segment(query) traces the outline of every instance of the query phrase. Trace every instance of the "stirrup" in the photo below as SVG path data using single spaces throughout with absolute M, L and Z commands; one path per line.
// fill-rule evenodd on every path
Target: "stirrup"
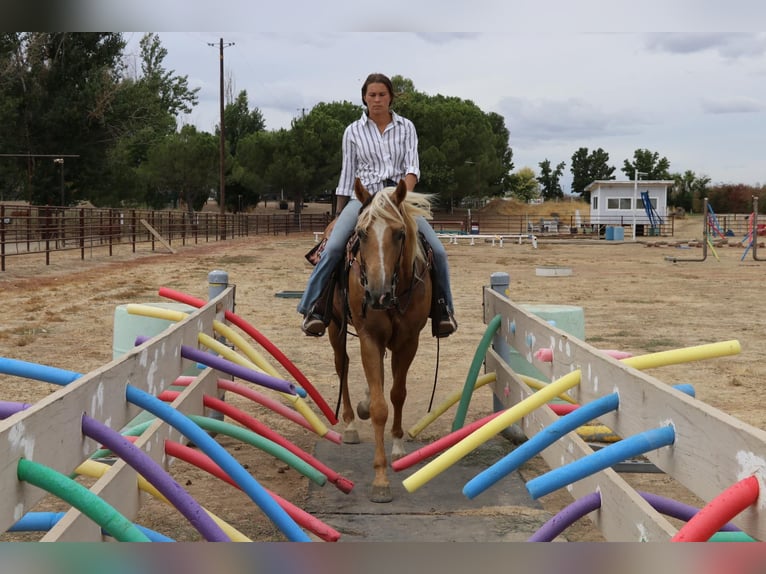
M 323 320 L 315 313 L 309 313 L 304 318 L 301 329 L 308 336 L 320 337 L 324 335 L 326 326 Z
M 452 313 L 447 310 L 445 310 L 438 324 L 436 331 L 436 338 L 443 338 L 447 337 L 453 333 L 458 329 L 458 325 Z

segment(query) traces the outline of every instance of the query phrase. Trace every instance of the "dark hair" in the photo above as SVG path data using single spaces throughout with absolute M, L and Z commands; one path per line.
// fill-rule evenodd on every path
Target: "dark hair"
M 371 73 L 366 79 L 362 86 L 361 91 L 363 105 L 366 105 L 365 97 L 368 86 L 372 83 L 379 83 L 384 84 L 387 88 L 391 98 L 392 103 L 394 99 L 394 94 L 392 82 L 386 75 L 379 73 Z

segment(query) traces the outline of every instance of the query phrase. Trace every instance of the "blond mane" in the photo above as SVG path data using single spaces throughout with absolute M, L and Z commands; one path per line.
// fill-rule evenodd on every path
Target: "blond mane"
M 395 188 L 389 187 L 373 195 L 369 203 L 360 213 L 356 226 L 357 230 L 367 228 L 374 220 L 380 219 L 401 224 L 405 226 L 407 241 L 414 241 L 414 256 L 416 260 L 425 261 L 425 255 L 418 239 L 416 216 L 422 216 L 428 219 L 432 218 L 430 195 L 424 194 L 412 191 L 408 192 L 403 202 L 398 207 L 393 198 Z

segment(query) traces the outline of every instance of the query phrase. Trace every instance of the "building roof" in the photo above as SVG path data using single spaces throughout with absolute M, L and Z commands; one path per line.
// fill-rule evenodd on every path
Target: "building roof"
M 585 186 L 585 191 L 591 191 L 601 186 L 620 187 L 631 188 L 635 186 L 635 180 L 596 180 Z M 662 185 L 671 186 L 675 184 L 674 180 L 639 180 L 638 181 L 639 186 L 644 186 L 649 185 L 658 186 Z

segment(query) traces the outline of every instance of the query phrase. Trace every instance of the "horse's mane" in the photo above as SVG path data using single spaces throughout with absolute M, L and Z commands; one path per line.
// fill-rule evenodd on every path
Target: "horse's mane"
M 367 205 L 360 211 L 356 228 L 367 228 L 374 219 L 382 219 L 403 224 L 405 226 L 407 239 L 415 238 L 415 248 L 414 252 L 416 259 L 423 260 L 425 255 L 417 238 L 417 227 L 416 216 L 422 216 L 428 219 L 432 218 L 430 195 L 411 191 L 407 193 L 405 199 L 398 208 L 392 197 L 395 189 L 391 187 L 374 194 Z

